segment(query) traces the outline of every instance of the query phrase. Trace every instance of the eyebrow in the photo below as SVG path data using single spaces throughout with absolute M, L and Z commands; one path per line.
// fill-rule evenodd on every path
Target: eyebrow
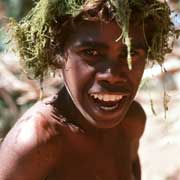
M 86 40 L 88 41 L 79 41 L 75 43 L 72 47 L 75 48 L 90 47 L 95 48 L 99 48 L 107 50 L 109 47 L 108 45 L 102 42 L 96 41 L 90 41 Z M 140 49 L 147 50 L 147 46 L 146 43 L 145 43 L 138 41 L 133 42 L 133 40 L 131 46 L 131 47 L 135 49 Z M 124 43 L 123 48 L 125 50 L 127 50 L 127 47 Z
M 108 45 L 102 42 L 92 41 L 80 41 L 76 42 L 73 46 L 73 48 L 90 47 L 97 48 L 105 49 L 108 49 L 110 47 Z

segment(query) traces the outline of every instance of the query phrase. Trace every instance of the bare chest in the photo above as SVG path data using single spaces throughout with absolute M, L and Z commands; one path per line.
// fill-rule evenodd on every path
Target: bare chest
M 119 144 L 109 143 L 108 145 L 88 143 L 86 142 L 80 141 L 74 144 L 72 142 L 65 147 L 63 153 L 62 162 L 57 163 L 57 166 L 53 169 L 49 175 L 47 180 L 85 180 L 83 179 L 90 180 L 131 180 L 131 168 L 130 151 L 128 143 L 124 143 L 120 139 Z

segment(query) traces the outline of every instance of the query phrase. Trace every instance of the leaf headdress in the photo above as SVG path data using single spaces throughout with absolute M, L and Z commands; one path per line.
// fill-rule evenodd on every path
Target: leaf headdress
M 132 15 L 135 11 L 139 12 L 138 14 L 144 23 L 146 19 L 153 17 L 153 22 L 156 27 L 156 32 L 154 32 L 150 46 L 147 42 L 149 58 L 150 57 L 159 63 L 163 62 L 165 54 L 171 51 L 171 47 L 168 46 L 168 40 L 170 36 L 174 36 L 175 31 L 169 17 L 170 12 L 168 6 L 165 2 L 161 3 L 155 0 L 39 0 L 31 11 L 19 23 L 14 20 L 11 20 L 11 29 L 12 36 L 16 43 L 16 50 L 18 51 L 24 71 L 32 78 L 43 79 L 51 67 L 54 67 L 53 63 L 56 58 L 57 52 L 56 50 L 59 43 L 55 38 L 57 29 L 53 28 L 58 25 L 60 28 L 64 16 L 72 19 L 82 14 L 86 19 L 90 18 L 104 9 L 110 9 L 112 16 L 120 26 L 122 33 L 120 37 L 127 46 L 128 54 L 127 61 L 128 59 L 129 68 L 131 68 L 131 57 L 130 53 L 131 49 L 131 37 L 129 37 L 129 28 Z

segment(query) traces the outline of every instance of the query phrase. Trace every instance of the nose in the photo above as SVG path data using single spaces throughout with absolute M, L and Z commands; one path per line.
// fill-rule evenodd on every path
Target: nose
M 123 72 L 119 73 L 121 72 L 117 72 L 113 71 L 113 68 L 110 68 L 110 67 L 105 70 L 107 71 L 101 72 L 97 72 L 96 76 L 96 80 L 99 82 L 107 83 L 111 85 L 119 85 L 123 84 L 127 82 L 127 78 Z

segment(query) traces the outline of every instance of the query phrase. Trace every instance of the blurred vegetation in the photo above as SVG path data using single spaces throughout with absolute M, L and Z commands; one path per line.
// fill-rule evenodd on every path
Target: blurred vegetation
M 31 8 L 34 2 L 33 0 L 2 0 L 2 2 L 4 5 L 6 9 L 6 14 L 7 16 L 16 17 L 14 18 L 19 19 L 25 15 Z
M 15 122 L 22 114 L 25 111 L 35 103 L 39 99 L 40 89 L 39 82 L 30 80 L 25 77 L 21 68 L 20 67 L 18 58 L 12 53 L 6 51 L 5 48 L 8 42 L 5 31 L 5 25 L 9 16 L 19 20 L 30 10 L 34 3 L 34 0 L 0 0 L 0 139 L 5 136 L 5 135 L 9 130 Z M 59 79 L 57 76 L 56 78 L 48 79 L 44 82 L 44 97 L 51 95 L 55 93 L 57 88 L 56 88 L 59 84 Z
M 3 58 L 2 54 L 5 47 L 6 39 L 6 34 L 3 30 L 4 25 L 6 20 L 7 20 L 7 17 L 13 17 L 18 20 L 26 14 L 31 8 L 33 4 L 33 0 L 0 0 L 0 54 L 0 69 L 2 69 L 0 75 L 0 137 L 3 137 L 11 127 L 20 114 L 31 105 L 31 101 L 28 102 L 23 104 L 22 106 L 17 103 L 17 98 L 22 95 L 20 92 L 14 89 L 9 90 L 11 89 L 8 87 L 8 82 L 3 78 L 6 77 L 7 72 L 14 76 L 18 79 L 20 73 L 16 69 L 13 73 L 10 68 L 9 70 L 9 66 L 8 63 L 10 63 L 12 65 L 11 63 L 14 61 L 14 57 L 10 57 L 10 61 L 7 63 L 5 58 Z
M 22 17 L 30 10 L 34 3 L 34 1 L 32 0 L 0 0 L 0 51 L 1 51 L 5 48 L 3 47 L 4 37 L 5 35 L 1 28 L 3 27 L 4 22 L 6 18 L 7 17 L 13 17 L 17 19 L 18 21 Z

